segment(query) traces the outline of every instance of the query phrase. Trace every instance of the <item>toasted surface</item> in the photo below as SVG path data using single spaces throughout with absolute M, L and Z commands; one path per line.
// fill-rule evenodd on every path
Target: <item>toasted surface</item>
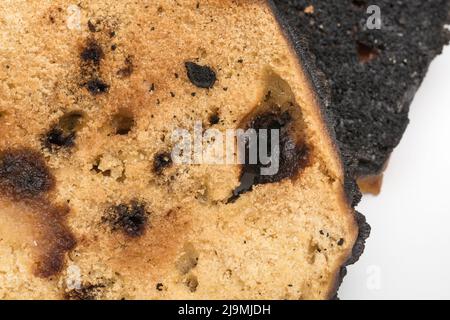
M 81 1 L 77 7 L 67 0 L 47 1 L 2 1 L 0 5 L 0 67 L 0 298 L 53 299 L 318 299 L 333 297 L 341 268 L 351 256 L 358 234 L 357 220 L 344 192 L 344 176 L 340 159 L 319 110 L 319 100 L 293 49 L 268 4 L 264 1 L 120 1 Z M 226 165 L 176 165 L 169 156 L 174 144 L 170 135 L 178 128 L 192 130 L 199 119 L 206 127 L 220 130 L 278 125 L 283 135 L 280 172 L 270 178 L 258 178 L 258 184 L 246 192 L 235 194 L 246 166 Z
M 303 37 L 307 38 L 311 53 L 315 55 L 317 67 L 324 72 L 330 91 L 329 109 L 336 119 L 335 127 L 337 139 L 348 152 L 356 159 L 356 175 L 361 178 L 360 185 L 365 191 L 378 193 L 381 185 L 367 184 L 367 179 L 373 176 L 379 176 L 384 170 L 391 152 L 398 144 L 409 122 L 408 118 L 409 106 L 426 73 L 433 58 L 440 53 L 444 44 L 448 43 L 449 33 L 444 27 L 449 21 L 449 0 L 423 1 L 419 0 L 409 1 L 378 0 L 374 1 L 331 0 L 327 1 L 313 0 L 275 0 L 276 4 L 293 27 Z M 366 12 L 370 5 L 379 6 L 381 13 L 381 28 L 371 30 L 365 24 L 373 13 Z

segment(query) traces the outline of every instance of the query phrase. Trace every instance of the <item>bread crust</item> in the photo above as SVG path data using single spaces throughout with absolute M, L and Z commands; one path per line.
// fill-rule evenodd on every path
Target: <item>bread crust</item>
M 355 221 L 355 229 L 358 235 L 351 254 L 344 260 L 338 274 L 336 276 L 335 285 L 330 291 L 328 295 L 331 300 L 336 299 L 339 288 L 346 274 L 346 267 L 357 262 L 364 251 L 366 241 L 370 234 L 370 226 L 363 215 L 354 209 L 361 199 L 361 194 L 353 176 L 354 166 L 352 165 L 353 160 L 350 154 L 344 154 L 344 150 L 341 149 L 335 135 L 333 114 L 329 112 L 326 106 L 329 100 L 329 95 L 326 91 L 326 85 L 323 79 L 323 74 L 316 66 L 314 57 L 304 48 L 307 48 L 307 43 L 297 36 L 292 28 L 285 18 L 278 9 L 273 0 L 267 0 L 276 18 L 283 29 L 286 38 L 299 58 L 299 63 L 303 71 L 307 74 L 311 87 L 316 94 L 316 101 L 324 127 L 330 140 L 329 142 L 332 146 L 337 160 L 341 169 L 341 173 L 344 178 L 342 182 L 343 192 L 341 196 L 341 202 L 353 212 Z

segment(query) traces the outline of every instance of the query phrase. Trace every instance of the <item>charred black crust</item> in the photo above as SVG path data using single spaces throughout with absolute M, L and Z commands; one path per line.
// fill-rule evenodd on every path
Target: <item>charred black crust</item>
M 448 19 L 450 0 L 422 1 L 378 0 L 374 3 L 364 0 L 355 1 L 332 0 L 328 1 L 312 0 L 273 0 L 293 29 L 309 40 L 310 47 L 309 54 L 317 56 L 317 67 L 323 71 L 330 80 L 331 104 L 326 106 L 338 121 L 334 126 L 338 141 L 348 149 L 357 161 L 355 171 L 357 177 L 375 176 L 381 174 L 392 151 L 398 144 L 409 122 L 408 116 L 409 108 L 414 96 L 424 77 L 433 58 L 441 52 L 444 44 L 448 43 L 450 35 L 443 27 Z M 371 30 L 366 27 L 365 20 L 370 16 L 365 12 L 370 4 L 375 4 L 382 9 L 382 27 L 378 30 Z M 309 7 L 315 8 L 313 14 L 305 9 Z M 377 86 L 372 86 L 373 82 L 377 82 Z
M 307 76 L 312 87 L 316 94 L 317 102 L 319 106 L 322 118 L 326 126 L 335 148 L 336 152 L 340 157 L 340 161 L 344 171 L 344 190 L 348 204 L 353 208 L 361 201 L 361 194 L 355 180 L 355 159 L 351 153 L 336 139 L 336 134 L 333 128 L 335 127 L 335 119 L 332 113 L 328 111 L 327 107 L 330 103 L 330 92 L 329 87 L 325 80 L 324 74 L 317 68 L 314 55 L 308 49 L 308 43 L 303 39 L 298 37 L 276 6 L 273 0 L 267 1 L 280 25 L 286 37 L 291 44 L 298 57 L 299 62 Z M 367 223 L 363 215 L 355 211 L 355 219 L 358 225 L 359 231 L 357 240 L 353 248 L 351 255 L 341 268 L 339 272 L 338 278 L 335 289 L 329 296 L 332 300 L 337 297 L 337 292 L 346 273 L 346 266 L 353 264 L 358 261 L 364 250 L 366 240 L 370 233 L 370 227 Z
M 270 0 L 271 6 L 275 9 L 275 2 L 286 15 L 276 14 L 286 32 L 292 39 L 296 28 L 303 36 L 312 38 L 308 45 L 305 39 L 293 41 L 305 70 L 309 72 L 311 82 L 317 90 L 322 106 L 322 112 L 330 130 L 334 130 L 337 140 L 336 144 L 340 149 L 346 177 L 344 185 L 349 203 L 356 206 L 361 197 L 354 178 L 380 174 L 384 169 L 386 163 L 393 149 L 399 142 L 408 123 L 408 111 L 415 93 L 423 79 L 433 58 L 441 52 L 443 45 L 450 41 L 450 32 L 445 31 L 443 25 L 450 22 L 449 8 L 450 0 L 439 0 L 432 3 L 420 1 L 409 2 L 378 0 L 376 4 L 383 8 L 387 6 L 385 17 L 390 25 L 388 31 L 366 32 L 360 25 L 360 14 L 364 17 L 364 10 L 370 3 L 365 1 L 359 1 L 356 6 L 340 1 Z M 346 265 L 356 262 L 364 249 L 364 243 L 370 232 L 370 228 L 358 212 L 356 216 L 359 227 L 359 237 L 354 247 L 352 255 L 340 272 L 335 290 L 337 291 L 346 273 Z M 391 78 L 391 82 L 379 86 L 376 92 L 366 86 L 373 81 L 374 73 L 379 77 L 385 75 L 383 80 Z M 357 51 L 359 42 L 376 54 L 368 60 L 361 61 Z M 345 46 L 344 53 L 329 45 L 333 40 Z M 314 15 L 309 15 L 302 11 L 311 4 L 314 8 Z M 341 70 L 344 64 L 349 66 L 350 70 Z M 393 71 L 392 59 L 398 60 Z M 332 84 L 325 80 L 325 74 L 332 80 Z M 404 58 L 408 58 L 408 64 L 402 66 Z M 317 27 L 321 24 L 325 25 L 324 30 Z M 373 42 L 385 47 L 372 46 Z M 330 297 L 337 298 L 337 294 L 332 293 Z M 290 20 L 292 28 L 288 24 L 285 18 Z M 373 113 L 377 121 L 370 118 Z M 378 97 L 372 99 L 366 95 Z
M 360 213 L 356 211 L 355 213 L 357 222 L 359 229 L 358 237 L 353 248 L 351 256 L 347 261 L 345 265 L 341 269 L 338 275 L 336 280 L 335 289 L 330 296 L 330 300 L 338 300 L 338 295 L 337 291 L 342 283 L 344 278 L 347 273 L 346 267 L 355 263 L 359 260 L 359 257 L 363 254 L 365 247 L 365 243 L 367 239 L 368 239 L 370 235 L 371 229 L 370 225 L 366 222 L 366 218 Z

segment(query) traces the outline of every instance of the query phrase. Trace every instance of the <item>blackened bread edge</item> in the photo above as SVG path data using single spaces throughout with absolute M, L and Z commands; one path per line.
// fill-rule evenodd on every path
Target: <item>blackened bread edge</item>
M 286 20 L 278 10 L 273 0 L 266 0 L 283 31 L 285 36 L 299 58 L 299 62 L 306 74 L 312 87 L 316 94 L 317 102 L 319 106 L 321 116 L 326 126 L 337 155 L 340 156 L 340 161 L 344 174 L 344 188 L 349 205 L 354 209 L 361 199 L 361 194 L 354 178 L 353 171 L 355 167 L 353 158 L 350 153 L 345 151 L 336 139 L 336 135 L 333 129 L 334 125 L 334 116 L 327 111 L 326 107 L 330 100 L 330 93 L 327 94 L 327 87 L 326 80 L 323 73 L 319 71 L 315 64 L 315 58 L 308 48 L 306 41 L 297 36 Z M 371 229 L 365 218 L 361 213 L 354 211 L 356 221 L 358 225 L 358 236 L 349 258 L 342 266 L 336 280 L 335 288 L 329 295 L 329 299 L 338 299 L 337 293 L 347 272 L 346 267 L 357 262 L 364 251 L 366 241 L 370 234 Z

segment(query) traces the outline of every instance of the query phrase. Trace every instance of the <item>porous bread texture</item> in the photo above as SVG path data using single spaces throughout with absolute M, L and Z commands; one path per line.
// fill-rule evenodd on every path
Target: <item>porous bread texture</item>
M 358 234 L 354 213 L 344 195 L 342 165 L 319 112 L 318 99 L 291 46 L 277 22 L 269 5 L 264 1 L 116 1 L 81 1 L 74 7 L 71 1 L 28 1 L 14 0 L 0 3 L 0 223 L 0 299 L 325 299 L 333 296 L 341 268 L 350 256 Z M 240 183 L 241 167 L 226 165 L 175 165 L 165 156 L 173 146 L 170 137 L 175 128 L 192 129 L 199 118 L 205 125 L 222 131 L 239 127 L 242 121 L 266 103 L 268 95 L 281 108 L 297 108 L 296 130 L 301 131 L 309 151 L 307 163 L 291 176 L 277 182 L 258 185 L 233 201 L 228 201 Z M 187 75 L 186 61 L 210 67 L 218 77 L 211 89 L 195 87 Z M 10 174 L 22 166 L 28 168 L 23 175 Z M 47 190 L 39 187 L 52 181 L 55 185 Z M 67 23 L 75 21 L 80 13 L 80 25 Z

